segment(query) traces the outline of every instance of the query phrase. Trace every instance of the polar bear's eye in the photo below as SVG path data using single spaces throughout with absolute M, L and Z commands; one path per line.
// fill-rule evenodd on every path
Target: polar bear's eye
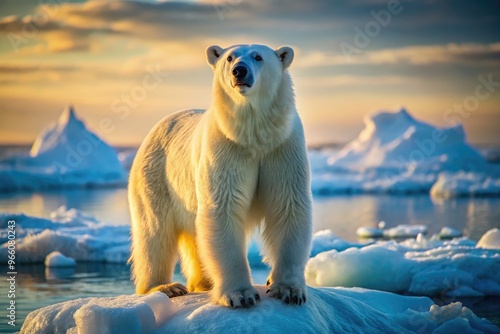
M 255 58 L 256 61 L 262 61 L 263 60 L 261 56 L 260 55 L 256 55 Z
M 231 62 L 233 60 L 232 56 L 228 56 L 227 59 L 228 62 Z

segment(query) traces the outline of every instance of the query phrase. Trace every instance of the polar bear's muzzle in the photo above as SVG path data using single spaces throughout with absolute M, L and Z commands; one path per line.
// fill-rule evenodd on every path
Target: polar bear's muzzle
M 231 78 L 233 87 L 239 87 L 241 91 L 241 89 L 246 87 L 251 88 L 254 82 L 253 76 L 247 65 L 244 63 L 240 62 L 233 67 L 231 74 L 232 74 Z

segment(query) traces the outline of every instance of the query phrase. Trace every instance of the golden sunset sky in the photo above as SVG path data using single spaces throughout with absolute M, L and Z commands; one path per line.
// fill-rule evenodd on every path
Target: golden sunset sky
M 308 143 L 346 142 L 356 137 L 363 126 L 363 116 L 378 110 L 394 110 L 403 105 L 418 119 L 442 126 L 463 122 L 470 142 L 478 144 L 500 144 L 500 3 L 496 1 L 475 1 L 315 0 L 139 1 L 60 1 L 56 0 L 24 1 L 0 1 L 0 143 L 31 143 L 46 125 L 57 118 L 67 104 L 73 104 L 79 116 L 106 140 L 115 145 L 138 145 L 156 122 L 166 115 L 181 109 L 209 107 L 212 72 L 205 59 L 205 47 L 215 44 L 225 47 L 235 44 L 250 43 L 266 44 L 275 48 L 285 44 L 295 49 L 295 59 L 290 69 L 295 84 L 297 105 L 305 126 Z

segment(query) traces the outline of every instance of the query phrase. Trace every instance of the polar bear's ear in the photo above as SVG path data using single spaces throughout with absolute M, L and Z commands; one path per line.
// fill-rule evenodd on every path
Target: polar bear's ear
M 292 62 L 294 57 L 294 53 L 293 49 L 289 47 L 283 46 L 276 50 L 275 51 L 276 55 L 277 55 L 279 60 L 281 61 L 283 65 L 283 69 L 285 69 L 289 67 Z
M 206 50 L 207 60 L 209 64 L 213 67 L 215 67 L 215 65 L 222 54 L 224 50 L 220 47 L 216 45 L 211 45 L 213 46 L 209 46 Z

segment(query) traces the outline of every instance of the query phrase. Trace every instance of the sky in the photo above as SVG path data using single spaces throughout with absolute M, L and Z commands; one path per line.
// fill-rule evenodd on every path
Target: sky
M 160 118 L 179 110 L 209 107 L 213 73 L 206 61 L 205 48 L 214 44 L 226 47 L 235 44 L 254 43 L 270 45 L 274 49 L 286 44 L 295 50 L 295 58 L 290 68 L 295 87 L 297 107 L 304 124 L 308 144 L 344 143 L 355 138 L 363 127 L 363 117 L 379 110 L 396 110 L 403 106 L 418 119 L 441 126 L 463 123 L 470 143 L 500 145 L 500 5 L 499 1 L 375 0 L 266 0 L 138 1 L 78 1 L 44 0 L 30 1 L 0 0 L 0 144 L 31 143 L 45 126 L 56 119 L 67 105 L 72 104 L 80 117 L 103 138 L 114 145 L 137 145 Z

